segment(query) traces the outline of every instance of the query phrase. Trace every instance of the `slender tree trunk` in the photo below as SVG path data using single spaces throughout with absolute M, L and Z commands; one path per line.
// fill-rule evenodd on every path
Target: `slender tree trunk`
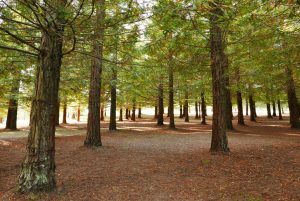
M 184 109 L 185 117 L 185 122 L 189 122 L 189 108 L 188 97 L 188 93 L 186 90 L 185 95 Z
M 272 102 L 273 112 L 272 116 L 276 117 L 277 116 L 276 111 L 276 104 L 274 100 Z
M 271 111 L 270 103 L 267 103 L 267 116 L 268 118 L 272 118 Z
M 195 105 L 195 119 L 198 119 L 199 118 L 198 107 L 198 103 L 196 100 Z
M 128 110 L 128 116 L 130 119 L 132 115 L 131 114 L 131 110 Z
M 128 121 L 129 117 L 129 110 L 130 109 L 126 108 L 125 113 L 125 117 Z
M 227 138 L 226 129 L 227 128 L 226 121 L 227 116 L 228 118 L 227 101 L 227 94 L 226 87 L 225 70 L 227 63 L 226 55 L 224 53 L 223 39 L 222 34 L 222 30 L 219 24 L 220 16 L 222 19 L 223 13 L 219 0 L 214 2 L 215 3 L 210 3 L 211 8 L 210 23 L 211 26 L 210 31 L 211 62 L 212 79 L 213 91 L 213 117 L 212 136 L 210 152 L 229 152 L 228 142 Z
M 123 121 L 123 109 L 121 107 L 120 110 L 119 121 Z
M 250 115 L 249 114 L 249 105 L 247 97 L 246 99 L 246 116 Z
M 100 121 L 104 121 L 105 117 L 104 116 L 104 104 L 102 104 L 100 110 Z
M 105 0 L 95 0 L 96 14 L 96 23 L 94 27 L 94 38 L 93 43 L 94 41 L 92 53 L 94 56 L 92 59 L 92 63 L 90 81 L 89 98 L 88 111 L 89 109 L 88 116 L 87 131 L 86 138 L 84 142 L 84 146 L 102 146 L 100 130 L 100 113 L 99 115 L 100 107 L 101 82 L 102 66 L 103 51 L 104 31 L 105 7 Z
M 292 70 L 288 67 L 286 67 L 285 72 L 286 70 L 287 83 L 287 87 L 288 105 L 290 113 L 290 122 L 291 128 L 300 128 L 299 114 L 299 110 L 297 97 L 296 95 L 295 84 Z
M 180 104 L 180 113 L 179 118 L 183 118 L 184 114 L 183 116 L 183 107 L 181 103 Z
M 174 71 L 173 68 L 172 55 L 170 52 L 169 59 L 169 64 L 168 68 L 169 74 L 169 96 L 168 113 L 170 118 L 169 121 L 169 127 L 170 129 L 174 129 L 175 127 L 174 110 L 174 83 L 173 76 L 174 78 L 173 71 Z
M 63 108 L 63 122 L 61 123 L 66 124 L 67 124 L 67 104 L 65 101 Z
M 278 107 L 279 119 L 280 120 L 284 119 L 282 117 L 281 108 L 281 104 L 280 100 L 277 100 Z
M 241 125 L 245 125 L 243 113 L 243 106 L 242 95 L 240 91 L 237 91 L 237 97 L 238 113 L 238 124 Z
M 250 121 L 256 122 L 255 115 L 255 103 L 253 99 L 253 96 L 251 95 L 249 95 L 249 99 L 250 111 Z
M 164 84 L 160 83 L 158 89 L 158 99 L 159 107 L 158 105 L 159 112 L 158 114 L 157 125 L 164 125 L 164 124 L 163 120 L 164 122 L 163 116 L 164 112 L 163 97 L 163 85 Z
M 133 105 L 131 119 L 132 121 L 136 121 L 136 114 L 135 116 L 136 109 L 136 105 L 134 100 Z
M 111 99 L 110 114 L 110 118 L 109 129 L 110 131 L 118 129 L 117 128 L 116 118 L 117 102 L 117 91 L 116 86 L 117 76 L 117 72 L 115 68 L 113 66 L 112 71 L 111 88 Z
M 3 118 L 4 117 L 0 116 L 0 124 L 4 123 L 3 122 Z
M 238 91 L 237 89 L 237 98 L 238 114 L 238 124 L 241 125 L 245 125 L 243 113 L 243 104 L 242 93 L 241 93 L 239 85 L 240 81 L 240 70 L 238 67 L 236 70 L 236 78 Z
M 201 123 L 202 125 L 206 125 L 207 124 L 206 121 L 206 103 L 204 93 L 203 91 L 201 94 L 201 112 L 202 118 Z
M 80 105 L 78 105 L 77 110 L 77 122 L 80 122 L 80 118 L 81 114 Z
M 58 100 L 58 94 L 62 54 L 62 46 L 65 20 L 62 18 L 66 15 L 61 15 L 61 9 L 65 6 L 66 2 L 65 0 L 56 2 L 59 9 L 55 9 L 51 21 L 48 21 L 46 26 L 47 32 L 42 31 L 40 48 L 43 52 L 39 52 L 34 96 L 32 102 L 30 120 L 30 129 L 26 149 L 25 157 L 22 164 L 18 182 L 18 191 L 23 192 L 32 192 L 51 191 L 56 188 L 55 171 L 55 129 L 56 107 Z
M 257 117 L 256 104 L 256 103 L 257 102 L 253 101 L 254 111 L 254 115 L 256 119 Z
M 16 82 L 12 88 L 11 87 L 11 92 L 9 102 L 7 115 L 6 128 L 7 129 L 16 130 L 17 128 L 17 122 L 18 104 L 18 96 L 19 92 L 20 82 L 19 80 L 16 80 Z
M 140 106 L 138 109 L 138 118 L 142 118 L 142 108 Z

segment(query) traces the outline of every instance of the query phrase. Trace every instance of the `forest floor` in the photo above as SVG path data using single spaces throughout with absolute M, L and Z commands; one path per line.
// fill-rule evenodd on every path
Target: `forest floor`
M 247 126 L 235 126 L 235 130 L 228 133 L 231 153 L 227 155 L 213 155 L 209 153 L 211 134 L 211 125 L 200 125 L 199 120 L 191 119 L 191 123 L 184 123 L 182 119 L 176 119 L 177 129 L 169 130 L 167 126 L 161 127 L 156 126 L 153 119 L 140 119 L 136 122 L 126 121 L 117 123 L 119 130 L 115 132 L 108 132 L 108 122 L 102 123 L 102 137 L 103 147 L 96 149 L 90 149 L 83 146 L 86 129 L 86 124 L 63 125 L 58 128 L 56 140 L 56 166 L 57 190 L 49 194 L 36 195 L 32 194 L 22 195 L 15 193 L 16 182 L 25 149 L 27 128 L 14 132 L 4 130 L 0 131 L 0 200 L 49 200 L 62 201 L 127 200 L 134 201 L 185 200 L 248 201 L 275 200 L 300 201 L 300 130 L 289 129 L 287 116 L 283 122 L 273 119 L 258 118 L 256 123 L 252 123 L 246 120 Z

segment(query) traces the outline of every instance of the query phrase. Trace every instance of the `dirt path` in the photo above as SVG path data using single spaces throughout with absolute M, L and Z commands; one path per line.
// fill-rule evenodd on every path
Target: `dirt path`
M 178 119 L 177 130 L 168 130 L 167 126 L 163 128 L 155 126 L 155 122 L 150 119 L 143 119 L 138 122 L 125 121 L 119 124 L 119 132 L 107 132 L 107 123 L 102 124 L 103 130 L 103 147 L 98 149 L 88 149 L 82 146 L 85 133 L 85 125 L 68 125 L 57 130 L 59 134 L 56 139 L 57 191 L 49 195 L 44 195 L 39 198 L 32 195 L 27 196 L 28 199 L 43 200 L 87 200 L 144 200 L 238 200 L 252 201 L 265 200 L 300 200 L 300 130 L 290 129 L 287 121 L 278 121 L 259 118 L 257 123 L 251 123 L 247 121 L 248 126 L 244 127 L 237 126 L 235 131 L 229 132 L 229 139 L 231 151 L 230 155 L 212 155 L 208 152 L 210 144 L 210 125 L 202 126 L 195 120 L 185 123 Z M 14 188 L 25 148 L 26 140 L 26 130 L 15 132 L 0 131 L 0 200 L 24 200 L 25 196 L 14 194 Z

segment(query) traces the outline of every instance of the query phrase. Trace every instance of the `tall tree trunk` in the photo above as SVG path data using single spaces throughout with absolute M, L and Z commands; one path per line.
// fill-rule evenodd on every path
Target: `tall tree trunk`
M 249 105 L 247 97 L 246 99 L 246 116 L 250 115 L 249 114 Z
M 174 82 L 173 77 L 174 77 L 173 73 L 174 69 L 173 71 L 172 53 L 170 53 L 169 58 L 169 64 L 168 68 L 169 78 L 169 96 L 168 113 L 170 118 L 169 119 L 169 127 L 170 129 L 174 129 L 175 127 L 174 110 Z
M 270 103 L 267 103 L 267 116 L 268 118 L 272 118 L 271 111 Z
M 183 106 L 181 102 L 180 104 L 180 113 L 179 118 L 183 118 L 184 114 L 183 116 Z
M 18 182 L 18 191 L 23 192 L 31 192 L 52 191 L 56 187 L 55 172 L 55 129 L 56 107 L 58 100 L 58 94 L 62 56 L 62 49 L 65 21 L 64 16 L 61 12 L 67 1 L 63 0 L 64 1 L 55 1 L 57 5 L 57 9 L 54 10 L 51 21 L 48 21 L 46 26 L 47 32 L 42 31 L 40 49 L 43 51 L 39 52 L 35 87 L 35 91 L 31 107 L 30 122 L 30 129 L 26 149 L 25 157 L 22 164 Z
M 255 103 L 253 99 L 253 96 L 251 95 L 249 95 L 249 99 L 250 111 L 250 121 L 256 122 L 255 115 L 256 111 L 255 113 Z
M 142 118 L 142 108 L 140 106 L 138 109 L 138 118 Z
M 299 110 L 297 97 L 296 95 L 295 84 L 292 70 L 288 67 L 286 67 L 285 72 L 286 70 L 287 83 L 287 87 L 288 105 L 290 113 L 290 122 L 291 128 L 300 128 L 299 114 Z
M 280 100 L 277 100 L 278 107 L 279 119 L 280 120 L 284 119 L 282 117 L 281 108 L 281 104 Z
M 225 70 L 227 63 L 226 55 L 224 53 L 223 41 L 222 30 L 219 24 L 218 24 L 223 15 L 220 2 L 216 0 L 214 3 L 210 3 L 211 8 L 210 23 L 211 26 L 210 31 L 211 62 L 212 79 L 213 91 L 213 115 L 212 136 L 210 152 L 229 152 L 228 141 L 226 131 L 227 126 L 226 123 L 226 118 L 228 117 L 227 102 L 227 94 L 226 87 Z
M 7 116 L 6 127 L 6 129 L 16 130 L 17 128 L 17 122 L 18 104 L 18 96 L 19 92 L 20 82 L 19 80 L 16 80 L 16 84 L 15 82 L 13 87 L 12 85 L 9 101 Z
M 81 114 L 80 105 L 78 105 L 77 110 L 77 122 L 80 122 L 80 118 Z
M 189 92 L 185 91 L 185 96 L 184 107 L 185 121 L 185 122 L 189 122 L 189 105 L 188 100 L 189 96 L 188 98 L 188 93 Z
M 123 121 L 123 109 L 121 107 L 120 110 L 119 121 Z
M 160 85 L 159 83 L 158 92 L 158 104 L 159 104 L 158 106 L 159 112 L 158 114 L 157 125 L 164 125 L 164 121 L 163 116 L 164 112 L 163 97 L 163 88 L 162 79 Z
M 117 77 L 117 72 L 114 66 L 112 69 L 111 90 L 111 100 L 110 113 L 110 117 L 109 130 L 116 130 L 117 128 L 116 118 L 117 102 L 117 91 L 116 87 Z
M 132 121 L 136 121 L 136 114 L 135 116 L 136 108 L 136 104 L 134 100 L 133 105 L 131 119 Z
M 276 111 L 276 104 L 274 100 L 272 102 L 273 112 L 272 116 L 276 117 L 277 116 Z
M 67 104 L 65 101 L 63 108 L 63 122 L 61 123 L 66 124 L 67 124 Z
M 243 106 L 242 95 L 240 91 L 237 91 L 237 97 L 238 113 L 238 124 L 241 125 L 245 125 L 243 113 Z
M 129 110 L 126 106 L 125 115 L 125 117 L 128 121 L 129 117 Z
M 199 118 L 198 107 L 198 103 L 196 100 L 195 105 L 195 119 L 198 119 Z
M 102 66 L 103 51 L 104 31 L 105 7 L 105 0 L 95 0 L 96 14 L 96 22 L 94 26 L 94 33 L 93 48 L 92 53 L 94 56 L 92 60 L 89 95 L 88 114 L 87 131 L 86 138 L 84 142 L 84 146 L 102 146 L 100 130 L 100 113 L 99 115 L 100 107 L 101 82 Z
M 238 124 L 241 125 L 245 125 L 243 113 L 243 104 L 242 93 L 241 93 L 239 85 L 240 81 L 240 70 L 238 67 L 236 70 L 236 78 L 238 91 L 237 89 L 237 98 L 238 114 Z
M 201 124 L 206 125 L 206 103 L 204 93 L 203 91 L 201 94 L 201 113 L 202 117 Z
M 131 110 L 129 109 L 128 113 L 128 117 L 131 118 L 132 114 L 131 116 Z

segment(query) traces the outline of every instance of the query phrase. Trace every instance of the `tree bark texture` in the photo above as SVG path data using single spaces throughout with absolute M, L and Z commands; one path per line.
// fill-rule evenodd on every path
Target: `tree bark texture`
M 226 131 L 227 126 L 226 123 L 226 118 L 228 117 L 227 102 L 227 95 L 226 82 L 225 69 L 227 64 L 227 60 L 224 51 L 223 43 L 222 30 L 219 23 L 220 19 L 223 15 L 223 12 L 221 8 L 219 1 L 215 1 L 214 3 L 210 3 L 211 8 L 210 23 L 210 37 L 211 59 L 212 85 L 213 87 L 213 118 L 211 147 L 210 150 L 212 152 L 229 152 L 228 141 Z
M 94 147 L 102 146 L 100 130 L 100 109 L 101 79 L 103 60 L 102 62 L 103 54 L 104 28 L 105 10 L 105 0 L 95 0 L 96 16 L 96 22 L 94 26 L 94 36 L 92 53 L 95 57 L 92 57 L 92 62 L 90 78 L 89 98 L 88 107 L 88 113 L 87 132 L 86 137 L 84 143 L 85 146 L 96 146 Z

